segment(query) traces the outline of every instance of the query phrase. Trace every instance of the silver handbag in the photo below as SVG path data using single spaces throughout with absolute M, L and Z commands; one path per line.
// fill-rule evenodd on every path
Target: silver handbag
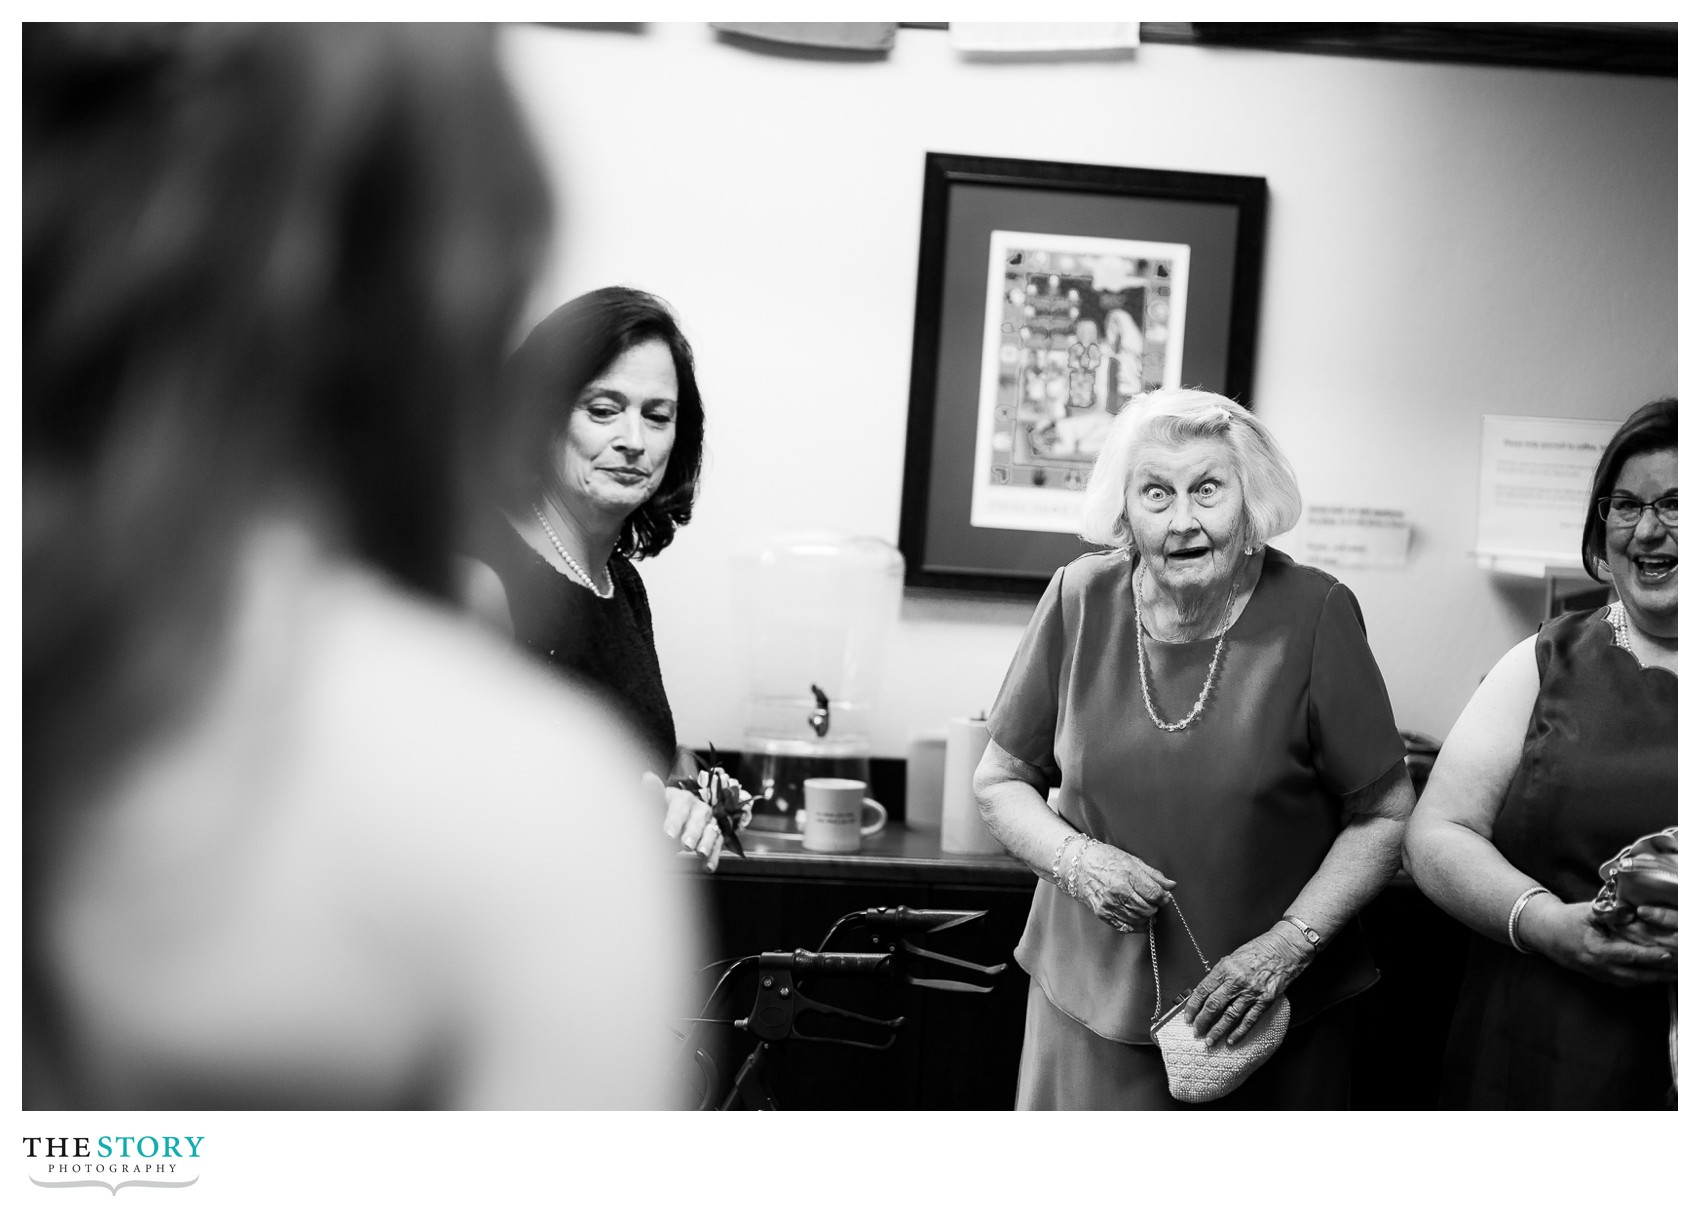
M 1592 905 L 1596 917 L 1608 928 L 1633 918 L 1637 907 L 1644 905 L 1676 908 L 1678 899 L 1678 827 L 1673 826 L 1662 831 L 1641 837 L 1599 867 L 1599 876 L 1604 882 Z M 1678 1025 L 1677 988 L 1673 982 L 1668 989 L 1669 1015 L 1668 1044 L 1672 1081 L 1670 1092 L 1673 1106 L 1677 1087 Z
M 1285 1036 L 1291 1017 L 1290 1005 L 1284 992 L 1268 1007 L 1250 1032 L 1231 1048 L 1223 1042 L 1210 1047 L 1181 1013 L 1191 988 L 1179 995 L 1168 1009 L 1164 1011 L 1156 952 L 1155 920 L 1147 934 L 1156 992 L 1156 1007 L 1150 1030 L 1151 1041 L 1158 1046 L 1167 1072 L 1170 1095 L 1182 1102 L 1202 1103 L 1221 1098 L 1239 1087 L 1274 1054 Z M 1170 902 L 1207 974 L 1211 966 L 1199 946 L 1172 896 Z

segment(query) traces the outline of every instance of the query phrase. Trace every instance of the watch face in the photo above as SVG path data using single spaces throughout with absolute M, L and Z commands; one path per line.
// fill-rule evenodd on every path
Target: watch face
M 1292 916 L 1287 916 L 1282 919 L 1298 928 L 1312 946 L 1321 946 L 1321 937 L 1317 931 Z

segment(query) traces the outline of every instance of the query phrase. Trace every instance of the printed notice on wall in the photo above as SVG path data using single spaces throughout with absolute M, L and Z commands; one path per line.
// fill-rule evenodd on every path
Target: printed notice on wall
M 1314 566 L 1359 569 L 1401 569 L 1406 566 L 1412 529 L 1402 510 L 1355 506 L 1313 504 L 1306 507 L 1302 525 L 1296 535 L 1300 562 Z
M 1475 556 L 1486 567 L 1541 576 L 1547 568 L 1580 568 L 1580 536 L 1589 506 L 1591 479 L 1601 453 L 1619 422 L 1487 415 L 1483 417 Z

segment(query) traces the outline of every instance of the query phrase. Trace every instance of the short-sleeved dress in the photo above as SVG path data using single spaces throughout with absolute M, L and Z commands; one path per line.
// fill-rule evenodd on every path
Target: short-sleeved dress
M 676 742 L 675 728 L 656 653 L 650 608 L 641 578 L 630 560 L 616 553 L 608 564 L 614 595 L 606 601 L 558 570 L 530 546 L 499 513 L 492 511 L 478 531 L 471 554 L 491 567 L 504 586 L 516 640 L 550 666 L 608 692 L 652 753 L 653 769 L 664 776 L 672 767 Z
M 1511 864 L 1566 902 L 1591 900 L 1600 887 L 1599 866 L 1637 838 L 1677 824 L 1677 675 L 1641 664 L 1616 644 L 1604 609 L 1560 616 L 1542 627 L 1535 649 L 1540 685 L 1519 765 L 1494 824 L 1493 843 Z M 1668 986 L 1620 988 L 1561 967 L 1542 956 L 1515 952 L 1506 940 L 1473 936 L 1443 1072 L 1442 1106 L 1478 1109 L 1657 1109 L 1665 1106 L 1671 1086 Z
M 1318 869 L 1342 827 L 1342 798 L 1371 784 L 1404 758 L 1404 749 L 1354 595 L 1333 578 L 1269 549 L 1259 582 L 1228 635 L 1215 689 L 1201 716 L 1185 730 L 1167 733 L 1153 726 L 1141 699 L 1132 580 L 1136 557 L 1126 550 L 1085 556 L 1059 570 L 1046 589 L 989 716 L 990 737 L 1008 753 L 1046 771 L 1060 789 L 1059 812 L 1073 827 L 1141 858 L 1177 882 L 1175 896 L 1202 949 L 1213 962 L 1274 925 Z M 1015 958 L 1034 980 L 1022 1067 L 1022 1106 L 1074 1105 L 1069 1085 L 1104 1069 L 1107 1040 L 1112 1061 L 1143 1072 L 1120 1085 L 1132 1105 L 1174 1106 L 1165 1093 L 1147 1103 L 1137 1091 L 1161 1086 L 1161 1061 L 1148 1037 L 1156 1000 L 1145 933 L 1121 935 L 1051 883 L 1041 879 Z M 1355 920 L 1289 988 L 1295 1027 L 1370 986 L 1378 977 Z M 1167 721 L 1184 718 L 1206 677 L 1214 640 L 1170 644 L 1146 640 L 1155 709 Z M 1205 971 L 1173 913 L 1161 912 L 1154 927 L 1166 1001 L 1195 984 Z M 1064 1028 L 1035 1034 L 1035 1010 Z M 1097 1039 L 1059 1040 L 1074 1024 Z

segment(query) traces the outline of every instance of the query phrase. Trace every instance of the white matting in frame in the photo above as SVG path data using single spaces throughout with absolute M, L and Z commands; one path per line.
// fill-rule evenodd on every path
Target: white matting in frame
M 1181 384 L 1190 246 L 1184 244 L 995 230 L 991 233 L 970 524 L 975 527 L 1065 533 L 1079 531 L 1081 495 L 1112 418 L 1135 394 Z

